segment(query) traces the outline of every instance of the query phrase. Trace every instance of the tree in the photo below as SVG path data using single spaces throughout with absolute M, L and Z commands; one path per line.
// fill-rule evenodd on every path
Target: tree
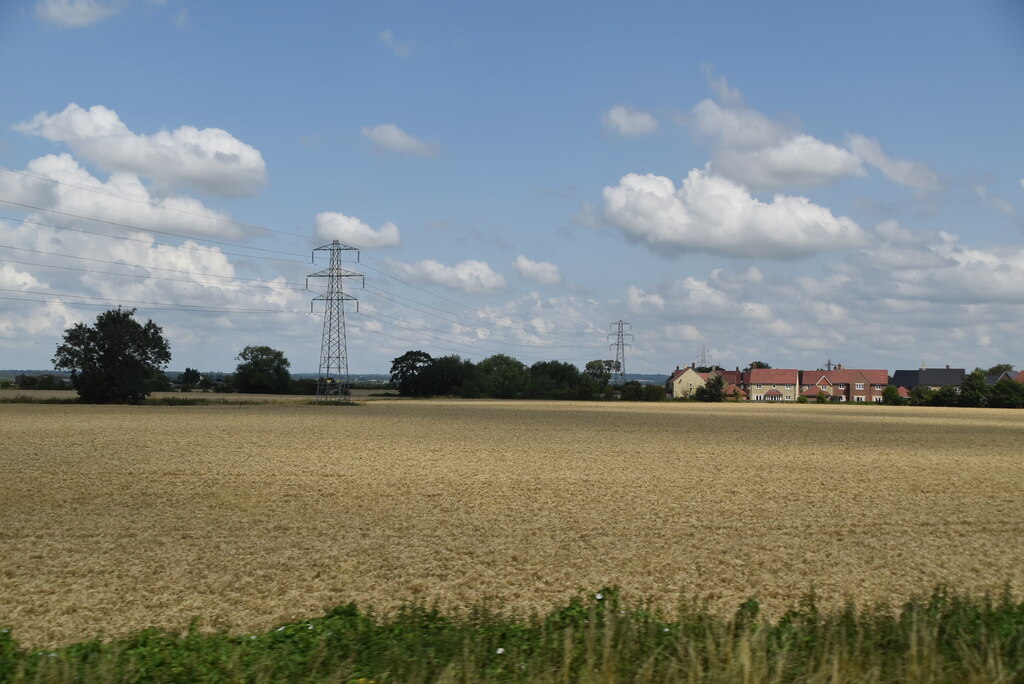
M 432 362 L 432 357 L 427 353 L 419 350 L 413 351 L 412 350 L 392 360 L 391 373 L 391 379 L 398 389 L 401 396 L 424 396 L 419 380 L 420 373 Z
M 887 385 L 883 391 L 882 398 L 885 405 L 899 405 L 903 403 L 903 399 L 900 395 L 897 387 L 893 385 Z
M 992 388 L 989 402 L 989 406 L 996 408 L 1024 408 L 1024 384 L 1004 377 L 997 382 Z
M 937 391 L 931 389 L 930 387 L 921 385 L 911 389 L 910 394 L 911 403 L 916 406 L 932 405 Z
M 970 407 L 983 407 L 987 405 L 990 393 L 990 389 L 986 382 L 985 371 L 977 367 L 975 370 L 965 376 L 962 381 L 958 400 L 959 406 Z
M 753 361 L 750 365 L 750 369 L 769 369 L 772 367 L 768 363 L 761 361 Z
M 239 391 L 247 393 L 285 394 L 289 391 L 291 381 L 289 371 L 290 363 L 283 353 L 268 346 L 246 346 L 236 358 L 241 361 L 236 368 L 233 381 L 235 386 Z
M 198 370 L 191 368 L 186 368 L 179 377 L 179 382 L 182 386 L 182 391 L 190 391 L 201 381 L 202 377 Z
M 664 386 L 660 384 L 643 385 L 643 401 L 665 401 L 667 393 Z
M 163 375 L 162 370 L 171 359 L 170 347 L 159 326 L 149 319 L 144 325 L 134 319 L 135 309 L 117 309 L 98 314 L 94 327 L 79 323 L 65 331 L 62 344 L 58 346 L 52 361 L 55 369 L 70 371 L 73 385 L 81 400 L 90 403 L 139 403 L 151 392 L 151 382 Z
M 725 385 L 723 376 L 715 374 L 705 382 L 702 386 L 697 388 L 694 394 L 694 398 L 698 401 L 707 402 L 722 402 L 725 398 Z
M 481 361 L 477 366 L 477 372 L 482 391 L 485 395 L 497 398 L 515 398 L 521 395 L 527 388 L 529 381 L 529 375 L 525 366 L 518 360 L 504 354 L 496 354 Z
M 620 397 L 623 401 L 642 401 L 644 397 L 644 392 L 643 385 L 638 381 L 633 380 L 625 383 L 621 386 Z
M 457 355 L 446 356 L 434 358 L 420 370 L 416 381 L 417 396 L 465 396 L 463 392 L 464 386 L 472 396 L 475 389 L 475 365 L 469 360 L 463 360 Z
M 584 377 L 575 365 L 567 362 L 553 361 L 539 361 L 530 366 L 530 383 L 528 389 L 528 397 L 534 399 L 572 399 L 579 398 L 581 381 Z
M 996 375 L 1012 371 L 1014 368 L 1013 364 L 1005 363 L 1000 363 L 1002 364 L 997 364 L 987 370 L 986 373 L 992 375 Z
M 612 360 L 594 360 L 586 363 L 584 373 L 596 382 L 602 392 L 608 385 L 613 374 L 619 372 L 619 362 Z

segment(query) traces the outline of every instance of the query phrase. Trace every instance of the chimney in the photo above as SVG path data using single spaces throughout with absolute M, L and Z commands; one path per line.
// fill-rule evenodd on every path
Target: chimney
M 945 368 L 948 369 L 950 369 L 950 365 L 948 364 L 946 364 Z

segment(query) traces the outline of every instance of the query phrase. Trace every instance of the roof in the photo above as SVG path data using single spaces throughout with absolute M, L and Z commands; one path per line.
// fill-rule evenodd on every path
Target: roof
M 767 391 L 764 396 L 782 396 L 782 394 L 779 390 L 775 389 L 770 389 L 772 390 Z
M 747 375 L 749 376 L 747 382 L 750 384 L 799 384 L 799 371 L 796 369 L 751 369 Z
M 915 370 L 896 370 L 893 375 L 892 384 L 906 387 L 911 389 L 918 386 L 960 386 L 966 371 L 962 368 L 926 368 Z
M 728 396 L 746 397 L 747 396 L 746 392 L 735 384 L 728 384 L 724 391 L 725 395 Z
M 742 373 L 738 370 L 729 371 L 725 370 L 714 371 L 728 384 L 737 385 L 741 383 L 742 379 Z
M 994 373 L 986 374 L 985 379 L 987 385 L 994 385 L 1005 377 L 1011 380 L 1018 378 L 1018 373 L 1013 370 L 1009 371 L 1005 371 L 1001 373 Z
M 684 368 L 676 370 L 670 377 L 667 382 L 670 384 L 674 382 L 684 375 L 688 372 L 690 372 L 698 376 L 702 376 L 706 374 L 697 373 L 693 368 L 688 366 Z
M 831 384 L 852 384 L 858 382 L 863 382 L 874 385 L 880 385 L 884 386 L 889 384 L 889 378 L 888 371 L 884 369 L 856 369 L 843 368 L 829 370 L 801 371 L 801 385 L 820 384 L 819 380 L 823 377 Z

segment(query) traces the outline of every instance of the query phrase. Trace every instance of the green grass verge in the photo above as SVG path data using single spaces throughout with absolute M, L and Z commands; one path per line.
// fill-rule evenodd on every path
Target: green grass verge
M 1024 603 L 1014 601 L 1008 592 L 998 599 L 965 597 L 938 587 L 929 597 L 913 599 L 898 609 L 882 606 L 821 611 L 811 595 L 776 621 L 764 620 L 754 599 L 742 604 L 731 619 L 719 618 L 696 606 L 681 609 L 672 620 L 641 607 L 623 605 L 614 589 L 575 599 L 546 615 L 527 619 L 504 616 L 485 606 L 454 616 L 423 605 L 410 605 L 384 619 L 350 604 L 331 610 L 322 617 L 289 623 L 261 634 L 203 633 L 195 624 L 183 635 L 152 629 L 122 640 L 85 642 L 58 649 L 38 651 L 20 648 L 9 631 L 0 632 L 0 682 L 100 681 L 153 682 L 278 681 L 401 682 L 632 682 L 717 681 L 1024 682 Z

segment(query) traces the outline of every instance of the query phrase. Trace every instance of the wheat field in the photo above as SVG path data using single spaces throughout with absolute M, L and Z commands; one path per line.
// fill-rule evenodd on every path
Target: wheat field
M 1024 587 L 1024 412 L 892 407 L 432 401 L 371 401 L 356 407 L 295 405 L 156 407 L 0 404 L 0 621 L 25 645 L 59 645 L 92 637 L 123 635 L 151 625 L 178 629 L 197 616 L 207 629 L 258 630 L 351 600 L 384 613 L 413 598 L 456 610 L 489 598 L 494 606 L 519 613 L 546 609 L 580 590 L 619 585 L 625 598 L 646 599 L 667 610 L 694 597 L 725 613 L 752 595 L 777 614 L 813 588 L 824 603 L 898 601 L 942 583 L 977 594 Z

